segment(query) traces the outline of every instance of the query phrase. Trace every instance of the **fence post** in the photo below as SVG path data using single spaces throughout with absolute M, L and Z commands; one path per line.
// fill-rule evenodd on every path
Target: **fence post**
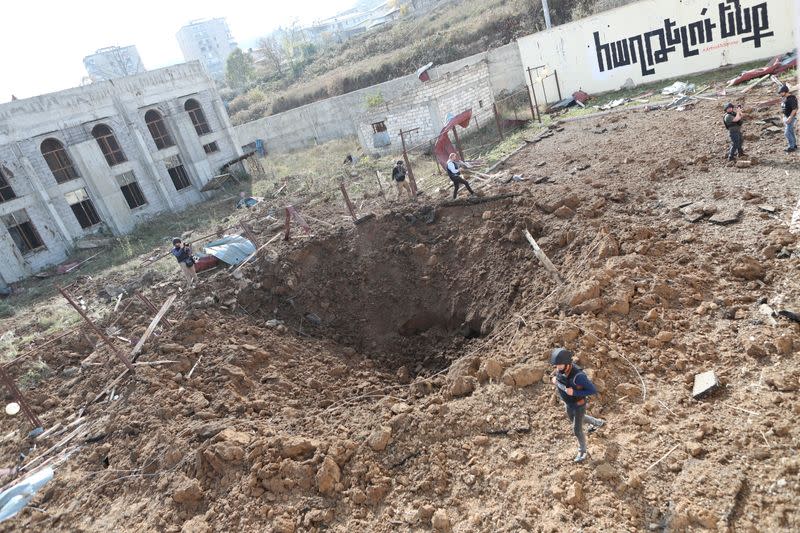
M 454 134 L 456 142 L 456 148 L 459 154 L 461 162 L 462 161 L 464 161 L 464 154 L 461 145 L 459 137 L 456 130 L 456 126 L 454 126 L 452 130 Z
M 378 183 L 380 188 L 380 192 L 386 204 L 387 203 L 388 205 L 388 200 L 384 192 L 384 191 L 381 180 L 380 173 L 377 169 L 375 172 Z
M 534 108 L 537 112 L 538 116 L 533 117 L 537 118 L 540 125 L 542 121 L 541 118 L 541 113 L 538 108 L 538 102 L 536 97 L 534 83 L 532 77 L 532 70 L 529 66 L 527 69 L 529 77 L 530 83 L 531 94 L 532 94 L 534 104 Z
M 500 139 L 503 140 L 504 138 L 502 127 L 498 112 L 496 103 L 493 103 L 493 112 Z
M 560 88 L 559 78 L 558 77 L 557 70 L 554 70 L 554 75 L 556 83 L 559 99 L 560 102 L 562 100 L 562 96 Z
M 408 157 L 407 152 L 404 136 L 407 133 L 414 131 L 419 128 L 415 128 L 415 130 L 403 131 L 401 128 L 400 133 L 403 152 L 403 158 L 406 167 L 408 171 L 408 175 L 413 197 L 416 201 L 417 193 L 417 187 L 415 179 L 411 165 Z

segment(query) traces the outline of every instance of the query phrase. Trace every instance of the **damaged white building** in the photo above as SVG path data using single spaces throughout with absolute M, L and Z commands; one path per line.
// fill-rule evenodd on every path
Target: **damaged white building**
M 131 231 L 139 222 L 164 212 L 178 212 L 206 198 L 201 190 L 225 162 L 242 154 L 223 104 L 214 85 L 199 63 L 192 62 L 49 94 L 0 104 L 0 255 L 0 286 L 18 281 L 65 259 L 79 240 L 92 235 L 122 235 Z

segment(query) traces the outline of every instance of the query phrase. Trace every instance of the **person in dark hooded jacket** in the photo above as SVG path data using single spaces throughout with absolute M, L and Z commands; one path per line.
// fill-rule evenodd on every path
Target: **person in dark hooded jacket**
M 574 433 L 578 441 L 579 449 L 574 461 L 581 462 L 588 457 L 586 439 L 583 429 L 584 420 L 591 425 L 589 432 L 592 432 L 606 424 L 604 420 L 592 417 L 586 414 L 586 409 L 588 402 L 588 397 L 597 393 L 597 389 L 581 368 L 573 362 L 573 352 L 563 348 L 554 348 L 551 353 L 550 364 L 555 367 L 556 371 L 550 381 L 555 385 L 558 394 L 565 405 L 568 419 L 572 422 Z

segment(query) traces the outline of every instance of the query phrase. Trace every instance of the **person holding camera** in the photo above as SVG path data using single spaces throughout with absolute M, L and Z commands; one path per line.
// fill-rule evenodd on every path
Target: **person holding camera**
M 581 368 L 573 362 L 573 352 L 562 347 L 553 349 L 551 353 L 550 364 L 555 367 L 556 371 L 551 380 L 566 408 L 567 417 L 573 423 L 573 431 L 578 441 L 579 449 L 573 462 L 579 463 L 584 461 L 588 456 L 586 439 L 583 429 L 584 420 L 590 424 L 589 433 L 593 432 L 606 424 L 604 420 L 592 417 L 586 414 L 586 410 L 588 403 L 588 397 L 597 393 L 597 389 Z
M 196 282 L 198 278 L 195 268 L 195 263 L 193 254 L 190 243 L 182 243 L 181 238 L 173 238 L 173 248 L 171 251 L 172 255 L 175 256 L 187 281 L 187 286 L 190 287 Z
M 397 188 L 398 200 L 402 200 L 402 195 L 404 190 L 406 191 L 409 197 L 413 198 L 413 194 L 409 183 L 406 179 L 407 175 L 403 160 L 398 160 L 392 170 L 392 177 Z
M 728 155 L 728 161 L 734 161 L 737 155 L 744 157 L 743 144 L 743 138 L 741 128 L 743 121 L 743 113 L 741 104 L 735 107 L 733 103 L 729 103 L 725 105 L 725 114 L 723 118 L 723 122 L 729 133 L 731 145 Z

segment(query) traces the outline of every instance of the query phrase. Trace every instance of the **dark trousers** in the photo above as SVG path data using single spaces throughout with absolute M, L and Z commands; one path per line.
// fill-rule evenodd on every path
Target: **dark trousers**
M 737 154 L 743 156 L 744 156 L 743 145 L 743 137 L 740 129 L 729 129 L 729 133 L 731 142 L 731 146 L 729 151 L 728 158 L 732 160 Z
M 586 405 L 581 405 L 566 403 L 566 411 L 568 419 L 572 422 L 574 435 L 577 437 L 580 452 L 586 452 L 586 438 L 583 429 L 583 424 L 584 420 L 596 426 L 602 425 L 602 420 L 597 419 L 586 414 Z
M 462 183 L 470 193 L 470 194 L 474 194 L 474 192 L 471 188 L 468 182 L 460 176 L 449 175 L 450 178 L 454 185 L 453 199 L 454 197 L 454 200 L 457 196 L 458 191 Z

